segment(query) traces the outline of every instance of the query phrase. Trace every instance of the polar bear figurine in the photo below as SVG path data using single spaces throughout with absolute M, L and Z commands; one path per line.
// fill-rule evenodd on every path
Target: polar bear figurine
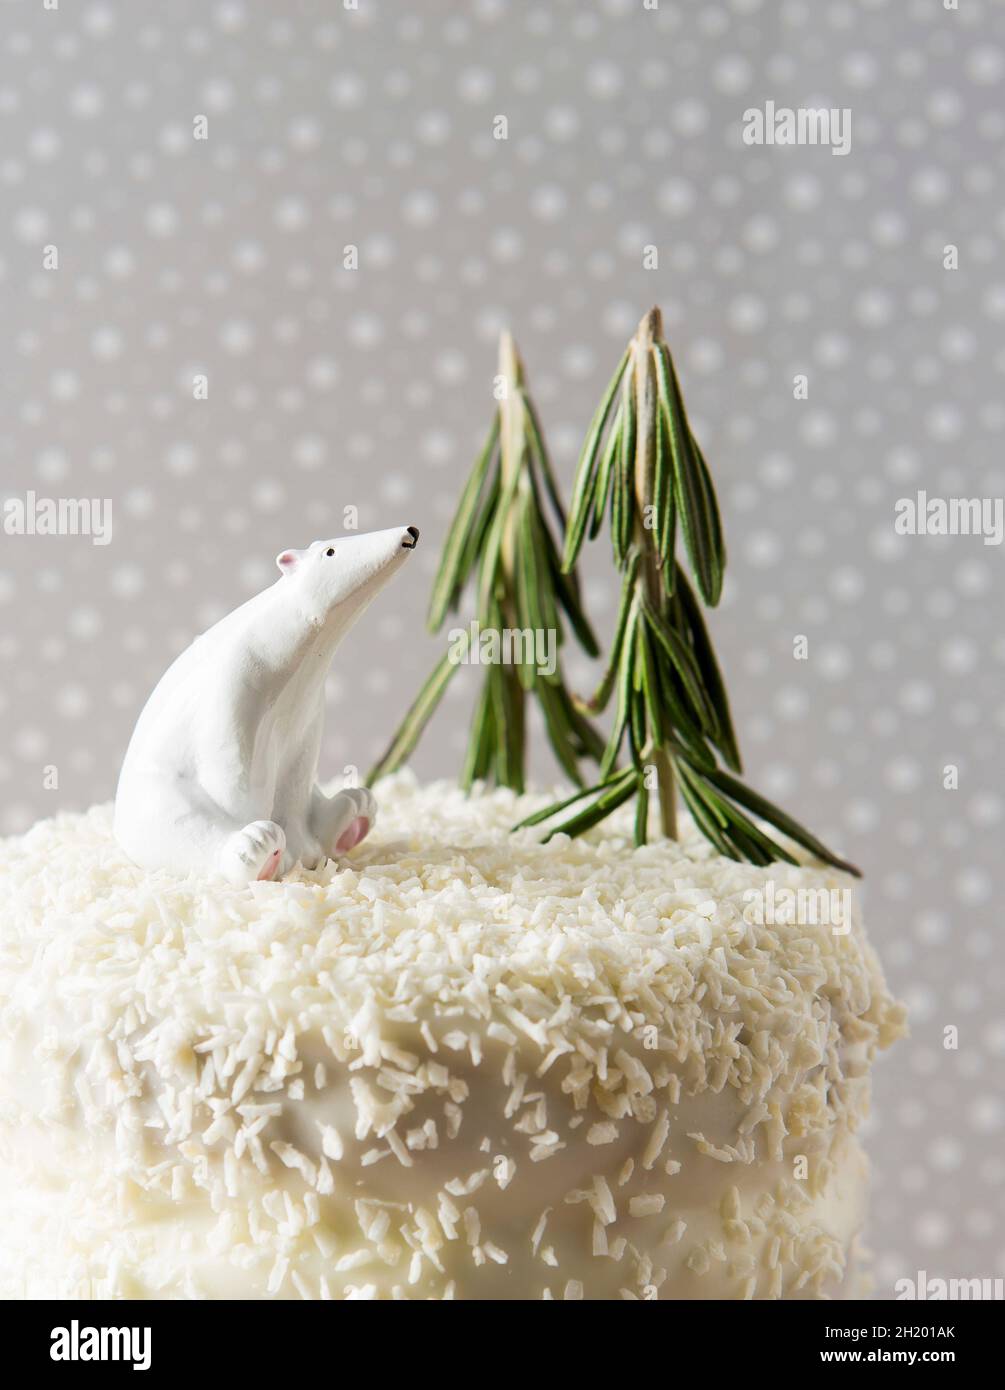
M 341 640 L 414 549 L 420 532 L 412 526 L 312 543 L 307 550 L 286 550 L 277 557 L 281 578 L 203 633 L 174 661 L 154 689 L 137 722 L 120 773 L 115 802 L 114 834 L 127 855 L 142 868 L 220 874 L 237 886 L 282 875 L 298 862 L 310 869 L 360 842 L 374 823 L 376 803 L 367 788 L 345 789 L 328 797 L 316 784 L 324 711 L 324 682 L 334 653 Z

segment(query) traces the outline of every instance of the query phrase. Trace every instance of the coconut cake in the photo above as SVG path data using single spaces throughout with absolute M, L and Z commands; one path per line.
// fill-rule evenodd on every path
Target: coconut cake
M 851 919 L 836 927 L 757 907 L 851 892 L 852 879 L 820 864 L 754 866 L 718 857 L 685 817 L 679 839 L 633 848 L 627 811 L 576 840 L 510 828 L 545 799 L 417 782 L 407 772 L 382 782 L 378 825 L 348 858 L 250 887 L 135 868 L 113 840 L 110 805 L 46 820 L 4 844 L 0 862 L 0 1290 L 6 1297 L 405 1299 L 760 1299 L 841 1296 L 857 1291 L 855 1245 L 864 1219 L 869 1169 L 856 1132 L 868 1109 L 872 1060 L 905 1030 L 851 893 Z

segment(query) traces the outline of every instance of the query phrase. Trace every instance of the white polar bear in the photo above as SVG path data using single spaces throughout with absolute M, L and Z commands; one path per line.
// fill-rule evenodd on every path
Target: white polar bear
M 154 689 L 137 722 L 122 766 L 116 794 L 114 832 L 124 851 L 142 868 L 219 873 L 236 885 L 274 877 L 299 862 L 309 869 L 360 842 L 375 821 L 376 803 L 368 789 L 347 789 L 326 797 L 315 782 L 323 726 L 325 677 L 339 642 L 412 551 L 420 535 L 414 527 L 401 527 L 361 536 L 314 542 L 306 551 L 285 551 L 277 557 L 281 578 L 202 634 L 175 660 Z

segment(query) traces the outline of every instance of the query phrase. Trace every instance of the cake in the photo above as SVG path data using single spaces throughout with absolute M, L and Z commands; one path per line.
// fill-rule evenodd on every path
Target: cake
M 868 1107 L 872 1058 L 903 1031 L 903 1010 L 891 997 L 856 910 L 840 929 L 758 913 L 759 900 L 851 888 L 842 872 L 807 863 L 760 868 L 718 857 L 685 818 L 679 839 L 633 848 L 627 811 L 576 840 L 509 828 L 544 799 L 417 782 L 405 772 L 380 784 L 380 818 L 368 840 L 343 861 L 248 886 L 136 868 L 113 840 L 111 806 L 51 818 L 4 844 L 0 867 L 0 1291 L 7 1297 L 406 1299 L 753 1299 L 845 1296 L 856 1290 L 856 1242 L 865 1212 L 869 1171 L 856 1131 Z

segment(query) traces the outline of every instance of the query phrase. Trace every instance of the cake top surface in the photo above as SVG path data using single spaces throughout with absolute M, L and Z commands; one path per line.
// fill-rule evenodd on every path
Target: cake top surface
M 44 1006 L 89 1033 L 98 1022 L 113 1037 L 159 1021 L 180 1031 L 290 1036 L 316 1026 L 378 1039 L 383 1025 L 445 1018 L 492 1020 L 546 1047 L 549 1039 L 634 1031 L 650 1022 L 676 1031 L 680 1056 L 697 1051 L 728 1064 L 756 1028 L 789 1039 L 819 1023 L 821 1008 L 867 1025 L 883 1046 L 902 1026 L 854 907 L 838 931 L 826 923 L 826 906 L 855 891 L 851 879 L 830 867 L 777 864 L 762 868 L 717 857 L 685 818 L 681 840 L 633 848 L 626 814 L 574 841 L 562 836 L 542 845 L 538 831 L 509 832 L 514 822 L 543 802 L 499 790 L 466 796 L 449 781 L 421 786 L 406 772 L 381 784 L 381 816 L 371 838 L 343 862 L 238 889 L 216 879 L 145 872 L 129 863 L 112 838 L 110 806 L 44 821 L 6 844 L 0 868 L 0 899 L 4 904 L 0 975 L 9 1021 Z M 814 900 L 824 907 L 824 925 L 804 920 Z M 775 921 L 759 923 L 767 893 Z M 726 1023 L 717 1033 L 707 1025 L 718 1016 Z

